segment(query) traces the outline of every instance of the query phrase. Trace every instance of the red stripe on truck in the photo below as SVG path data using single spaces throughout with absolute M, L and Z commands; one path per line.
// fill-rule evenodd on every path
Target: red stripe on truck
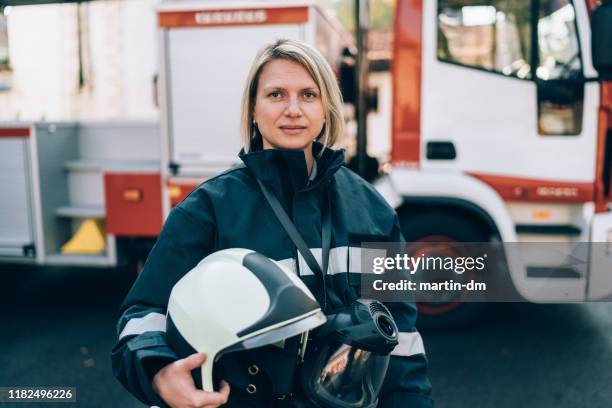
M 28 127 L 16 127 L 12 128 L 0 128 L 0 137 L 11 138 L 29 138 L 30 136 L 30 128 Z
M 262 8 L 240 9 L 195 10 L 189 11 L 160 11 L 158 17 L 158 24 L 160 28 L 199 27 L 242 26 L 280 24 L 296 24 L 308 22 L 308 7 L 290 7 L 288 8 Z
M 471 173 L 469 174 L 485 183 L 491 187 L 506 201 L 544 202 L 557 203 L 581 203 L 594 201 L 595 195 L 594 183 L 584 183 L 566 182 L 499 176 Z

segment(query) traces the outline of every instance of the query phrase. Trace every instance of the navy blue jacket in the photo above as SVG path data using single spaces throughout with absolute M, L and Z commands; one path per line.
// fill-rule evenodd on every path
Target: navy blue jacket
M 328 275 L 340 296 L 348 295 L 351 290 L 358 290 L 360 267 L 360 242 L 373 241 L 399 242 L 402 238 L 396 213 L 370 185 L 343 165 L 343 151 L 324 149 L 315 142 L 312 149 L 316 159 L 317 177 L 310 181 L 303 152 L 287 150 L 262 150 L 240 154 L 243 164 L 204 182 L 172 210 L 142 272 L 122 304 L 117 328 L 118 340 L 112 352 L 113 371 L 118 380 L 138 399 L 148 404 L 165 406 L 152 388 L 152 377 L 163 367 L 178 358 L 165 342 L 165 313 L 170 292 L 176 282 L 203 258 L 214 251 L 229 248 L 248 248 L 280 262 L 297 273 L 315 294 L 320 293 L 321 284 L 299 254 L 266 201 L 254 177 L 266 184 L 284 206 L 298 230 L 319 261 L 321 256 L 321 210 L 325 193 L 329 194 L 333 226 Z M 379 407 L 430 407 L 432 403 L 429 396 L 431 388 L 426 372 L 427 363 L 421 338 L 415 327 L 417 313 L 414 303 L 387 303 L 400 330 L 400 343 L 393 352 L 381 394 Z M 272 379 L 272 395 L 282 394 L 289 385 L 285 383 L 296 360 L 294 353 L 261 360 L 270 351 L 260 350 L 246 357 L 255 360 Z M 247 384 L 249 378 L 233 365 L 222 374 L 233 386 L 230 398 Z

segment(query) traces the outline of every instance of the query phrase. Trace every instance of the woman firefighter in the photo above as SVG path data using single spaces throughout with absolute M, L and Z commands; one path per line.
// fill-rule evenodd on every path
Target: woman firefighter
M 292 40 L 279 40 L 259 52 L 249 73 L 243 96 L 241 122 L 243 148 L 239 155 L 242 164 L 204 182 L 172 210 L 142 272 L 121 306 L 117 343 L 112 352 L 113 372 L 121 383 L 139 400 L 152 405 L 176 407 L 239 407 L 312 406 L 296 378 L 300 345 L 297 339 L 288 339 L 284 343 L 236 353 L 236 358 L 219 360 L 217 373 L 221 380 L 218 391 L 206 392 L 196 386 L 190 372 L 202 365 L 206 356 L 199 352 L 181 359 L 168 345 L 165 335 L 168 298 L 175 283 L 209 254 L 229 248 L 246 248 L 257 252 L 291 269 L 318 297 L 325 286 L 303 258 L 272 210 L 261 188 L 268 190 L 280 204 L 309 248 L 316 253 L 321 252 L 323 220 L 327 210 L 331 230 L 325 278 L 329 280 L 337 299 L 346 300 L 358 290 L 360 262 L 356 249 L 366 240 L 397 242 L 402 240 L 397 215 L 370 185 L 343 165 L 343 151 L 331 148 L 344 130 L 341 94 L 332 70 L 320 53 L 304 43 Z M 387 303 L 399 331 L 399 344 L 393 349 L 379 395 L 375 396 L 379 407 L 431 407 L 430 384 L 426 375 L 426 360 L 421 338 L 415 327 L 417 313 L 414 303 Z

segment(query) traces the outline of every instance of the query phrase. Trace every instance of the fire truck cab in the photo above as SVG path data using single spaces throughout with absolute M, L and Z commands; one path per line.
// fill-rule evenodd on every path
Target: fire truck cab
M 397 206 L 407 240 L 446 239 L 450 241 L 557 242 L 600 242 L 603 253 L 591 249 L 588 273 L 556 274 L 554 265 L 531 267 L 529 258 L 509 265 L 512 281 L 521 294 L 530 301 L 570 300 L 579 301 L 597 299 L 612 293 L 612 258 L 609 250 L 612 240 L 611 187 L 612 133 L 612 86 L 610 82 L 610 26 L 612 22 L 609 2 L 594 13 L 595 1 L 545 0 L 502 1 L 498 0 L 398 0 L 395 19 L 393 73 L 392 164 L 388 177 L 378 183 L 380 190 Z M 448 312 L 450 305 L 442 305 L 438 308 L 425 309 L 425 313 Z M 543 278 L 541 267 L 550 268 Z

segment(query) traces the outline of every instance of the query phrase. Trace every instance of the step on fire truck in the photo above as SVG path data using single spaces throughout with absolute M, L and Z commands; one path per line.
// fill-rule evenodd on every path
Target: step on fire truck
M 396 0 L 392 69 L 391 161 L 383 166 L 386 176 L 375 182 L 378 189 L 397 210 L 407 241 L 595 242 L 612 244 L 611 184 L 612 152 L 612 86 L 609 81 L 612 71 L 612 4 L 605 2 L 596 9 L 596 0 Z M 258 47 L 283 36 L 307 41 L 321 50 L 339 74 L 348 68 L 340 66 L 353 40 L 312 1 L 177 1 L 160 3 L 158 11 L 160 126 L 140 123 L 4 123 L 0 125 L 1 162 L 0 190 L 7 198 L 0 205 L 0 254 L 3 262 L 21 261 L 42 264 L 117 265 L 124 255 L 134 253 L 133 245 L 152 243 L 170 209 L 202 181 L 233 165 L 240 143 L 238 124 L 240 95 L 246 73 Z M 612 249 L 606 254 L 591 254 L 588 272 L 556 276 L 553 267 L 545 278 L 533 274 L 527 259 L 507 266 L 517 292 L 530 301 L 545 301 L 563 296 L 573 301 L 596 300 L 611 294 Z M 451 302 L 422 306 L 423 314 L 443 314 L 455 321 L 471 308 Z M 536 290 L 547 284 L 546 292 Z

